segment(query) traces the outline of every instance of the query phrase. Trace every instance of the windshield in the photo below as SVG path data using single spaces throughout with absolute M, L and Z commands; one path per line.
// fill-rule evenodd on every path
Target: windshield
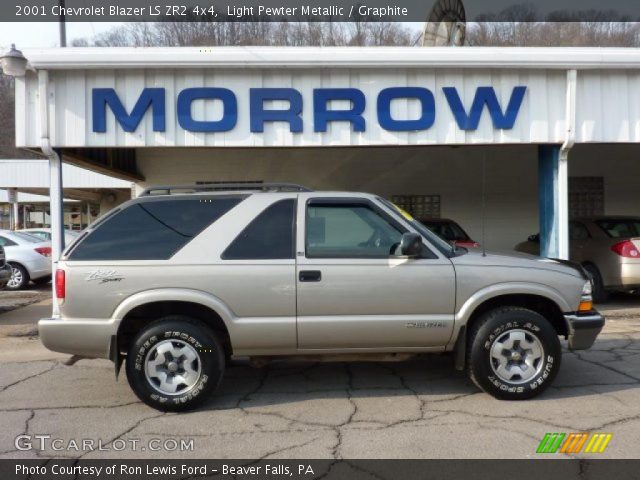
M 609 219 L 605 220 L 600 220 L 595 223 L 610 237 L 615 238 L 628 238 L 640 236 L 640 219 Z
M 386 199 L 379 197 L 377 198 L 395 212 L 399 214 L 407 221 L 422 235 L 443 254 L 450 257 L 453 252 L 453 245 L 439 236 L 421 223 L 410 215 L 410 214 Z

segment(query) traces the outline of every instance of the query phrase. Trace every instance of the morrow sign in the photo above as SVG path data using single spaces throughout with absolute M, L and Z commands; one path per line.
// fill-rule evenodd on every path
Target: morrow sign
M 239 115 L 248 115 L 251 133 L 263 133 L 265 124 L 275 122 L 288 124 L 289 132 L 300 133 L 309 128 L 316 132 L 326 132 L 329 124 L 336 122 L 348 124 L 354 132 L 364 132 L 367 128 L 364 113 L 369 101 L 362 90 L 355 88 L 315 88 L 312 93 L 313 125 L 304 125 L 302 114 L 305 107 L 302 92 L 293 88 L 250 88 L 248 92 L 249 98 L 249 112 L 239 112 L 236 93 L 230 89 L 219 87 L 198 87 L 181 89 L 175 100 L 177 120 L 182 129 L 192 132 L 225 132 L 233 130 L 238 122 Z M 434 93 L 429 88 L 404 86 L 381 89 L 375 100 L 378 125 L 383 129 L 395 132 L 423 131 L 431 128 L 436 121 L 437 113 Z M 167 97 L 165 88 L 144 88 L 132 108 L 128 112 L 114 88 L 93 88 L 92 93 L 92 132 L 103 133 L 107 132 L 107 116 L 109 110 L 125 132 L 134 132 L 147 114 L 151 111 L 153 132 L 165 132 L 167 123 L 166 112 Z M 501 104 L 494 88 L 490 86 L 481 86 L 476 88 L 473 100 L 466 107 L 455 87 L 442 87 L 446 102 L 460 130 L 470 131 L 477 130 L 482 116 L 486 110 L 495 129 L 508 130 L 513 128 L 527 90 L 527 86 L 515 86 L 505 107 Z M 214 119 L 193 119 L 192 104 L 201 100 L 214 100 L 222 103 L 222 117 Z M 398 100 L 410 100 L 418 103 L 418 115 L 414 118 L 399 118 L 392 114 L 392 103 Z M 347 101 L 350 107 L 343 109 L 332 108 L 332 101 Z M 269 102 L 285 102 L 286 108 L 273 108 Z

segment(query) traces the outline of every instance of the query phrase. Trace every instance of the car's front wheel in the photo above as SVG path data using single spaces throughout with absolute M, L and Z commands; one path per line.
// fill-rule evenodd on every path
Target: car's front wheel
M 590 276 L 593 288 L 593 300 L 597 303 L 601 303 L 606 302 L 609 298 L 609 293 L 606 291 L 602 277 L 602 276 L 599 270 L 595 265 L 591 264 L 586 264 L 584 267 Z
M 30 279 L 28 271 L 21 265 L 17 263 L 10 262 L 9 264 L 12 270 L 10 278 L 5 288 L 8 290 L 20 290 L 26 288 L 29 283 Z
M 559 369 L 561 360 L 561 348 L 557 333 L 549 321 L 535 311 L 518 307 L 503 307 L 485 313 L 474 326 L 470 333 L 468 348 L 468 366 L 470 377 L 479 388 L 499 399 L 512 400 L 528 399 L 540 394 L 551 384 Z
M 202 403 L 217 387 L 222 378 L 225 365 L 225 356 L 222 345 L 215 333 L 200 322 L 185 316 L 173 315 L 163 318 L 149 325 L 137 334 L 128 351 L 126 363 L 126 371 L 129 384 L 139 398 L 148 405 L 163 411 L 183 411 L 193 409 Z

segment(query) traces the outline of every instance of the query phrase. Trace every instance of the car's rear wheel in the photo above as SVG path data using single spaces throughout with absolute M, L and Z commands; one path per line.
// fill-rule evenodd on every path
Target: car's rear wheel
M 498 399 L 513 400 L 527 399 L 539 395 L 551 384 L 559 369 L 561 360 L 561 348 L 557 333 L 551 324 L 541 314 L 528 309 L 517 307 L 503 307 L 485 313 L 478 321 L 470 333 L 469 349 L 467 358 L 470 377 L 478 387 Z
M 5 288 L 8 290 L 20 290 L 25 288 L 29 283 L 30 279 L 28 271 L 21 265 L 17 263 L 9 262 L 12 270 L 10 278 Z
M 181 315 L 172 315 L 163 318 L 146 327 L 136 335 L 129 349 L 126 362 L 127 378 L 132 389 L 143 402 L 159 410 L 166 411 L 183 411 L 193 409 L 202 403 L 218 386 L 222 378 L 225 365 L 225 357 L 223 348 L 215 333 L 198 321 Z

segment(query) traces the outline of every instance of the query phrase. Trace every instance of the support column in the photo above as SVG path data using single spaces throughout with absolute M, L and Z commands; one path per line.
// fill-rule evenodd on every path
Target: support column
M 50 214 L 52 253 L 52 259 L 55 267 L 59 259 L 64 248 L 63 202 L 62 171 L 62 165 L 61 152 L 56 151 L 57 155 L 53 155 L 49 159 L 50 192 Z
M 10 230 L 19 230 L 19 212 L 18 193 L 16 189 L 9 189 L 9 197 L 11 205 L 12 210 L 11 211 L 11 215 Z
M 538 150 L 539 172 L 538 184 L 539 189 L 540 249 L 541 257 L 568 259 L 569 255 L 569 226 L 568 203 L 568 161 L 567 152 L 562 152 L 560 146 L 554 145 L 541 145 Z

